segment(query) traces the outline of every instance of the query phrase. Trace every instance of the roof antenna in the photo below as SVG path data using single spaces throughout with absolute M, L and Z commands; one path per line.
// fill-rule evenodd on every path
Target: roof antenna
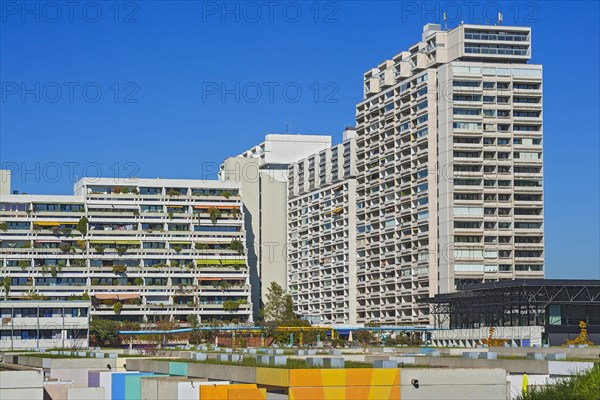
M 504 13 L 500 12 L 498 14 L 497 24 L 500 25 L 502 25 L 503 21 L 503 14 Z
M 443 12 L 443 18 L 445 30 L 448 31 L 447 20 L 447 16 L 446 12 Z

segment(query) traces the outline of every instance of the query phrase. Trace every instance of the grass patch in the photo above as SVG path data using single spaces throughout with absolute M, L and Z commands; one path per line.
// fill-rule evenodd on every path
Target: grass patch
M 177 360 L 173 359 L 153 358 L 152 360 L 161 361 L 179 361 L 189 363 L 220 365 L 241 366 L 247 367 L 276 368 L 301 369 L 307 369 L 311 368 L 322 369 L 322 367 L 308 367 L 304 359 L 287 359 L 286 366 L 278 366 L 257 364 L 256 357 L 244 357 L 241 363 L 235 362 L 225 362 L 210 358 L 205 361 L 201 361 L 186 359 L 181 359 Z M 364 362 L 346 361 L 344 368 L 372 368 L 372 364 Z
M 517 400 L 596 400 L 600 399 L 600 366 L 596 365 L 591 370 L 560 381 L 554 385 L 533 389 Z

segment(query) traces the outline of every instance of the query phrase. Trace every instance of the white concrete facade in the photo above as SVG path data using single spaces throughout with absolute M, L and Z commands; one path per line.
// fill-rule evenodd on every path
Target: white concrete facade
M 219 175 L 221 180 L 228 182 L 239 182 L 243 193 L 242 200 L 245 212 L 245 227 L 247 234 L 247 241 L 246 245 L 249 250 L 249 263 L 253 303 L 260 305 L 264 300 L 269 286 L 273 281 L 279 284 L 285 289 L 287 285 L 287 192 L 288 168 L 290 164 L 319 151 L 331 147 L 331 137 L 322 135 L 268 134 L 263 142 L 237 156 L 226 159 L 221 165 Z M 258 313 L 257 305 L 254 313 Z
M 454 291 L 458 284 L 506 279 L 543 277 L 542 96 L 542 66 L 526 64 L 531 54 L 531 29 L 523 27 L 464 25 L 444 32 L 439 25 L 425 25 L 422 41 L 364 74 L 365 99 L 357 105 L 358 265 L 358 323 L 375 322 L 395 324 L 426 324 L 430 322 L 427 305 L 417 302 L 421 298 Z
M 87 348 L 89 343 L 89 325 L 90 301 L 61 301 L 19 300 L 15 301 L 3 300 L 0 304 L 0 350 L 17 350 L 39 348 Z
M 299 315 L 314 323 L 335 324 L 356 324 L 356 140 L 352 130 L 347 130 L 344 136 L 346 140 L 332 148 L 323 150 L 290 166 L 289 174 L 288 227 L 288 287 Z
M 20 299 L 33 295 L 54 300 L 76 299 L 89 296 L 92 301 L 91 315 L 106 318 L 146 322 L 166 318 L 185 323 L 188 314 L 196 314 L 201 320 L 222 319 L 252 320 L 252 309 L 245 246 L 245 234 L 239 184 L 232 182 L 162 179 L 132 179 L 84 178 L 75 184 L 75 196 L 61 196 L 0 194 L 0 271 L 11 280 L 8 290 L 4 287 L 4 295 L 11 299 Z M 78 224 L 83 224 L 85 232 L 78 231 Z

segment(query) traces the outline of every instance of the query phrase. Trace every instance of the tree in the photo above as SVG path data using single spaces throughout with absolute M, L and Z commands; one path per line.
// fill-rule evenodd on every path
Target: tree
M 295 314 L 293 300 L 290 294 L 286 293 L 280 285 L 275 282 L 271 282 L 271 284 L 266 295 L 267 300 L 264 307 L 261 311 L 263 320 L 268 323 L 273 323 L 277 325 L 298 325 L 299 319 L 297 315 Z
M 87 233 L 88 227 L 88 223 L 89 221 L 87 217 L 83 216 L 82 216 L 78 222 L 76 226 L 76 230 L 78 230 L 81 234 L 85 236 Z
M 118 332 L 119 328 L 119 324 L 117 321 L 95 318 L 90 321 L 90 340 L 95 344 L 101 346 L 110 346 L 117 345 L 119 342 Z
M 213 206 L 214 207 L 209 207 L 208 211 L 210 218 L 213 223 L 213 224 L 217 222 L 218 218 L 222 217 L 221 216 L 221 212 L 218 208 Z
M 122 309 L 122 305 L 121 303 L 117 301 L 114 305 L 113 308 L 114 313 L 119 315 Z
M 9 295 L 11 286 L 11 278 L 7 276 L 5 276 L 2 281 L 2 285 L 4 289 L 4 292 L 5 300 L 8 300 Z

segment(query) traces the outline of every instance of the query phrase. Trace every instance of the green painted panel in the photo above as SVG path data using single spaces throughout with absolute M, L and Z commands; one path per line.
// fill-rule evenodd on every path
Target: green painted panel
M 188 376 L 188 364 L 183 362 L 169 362 L 169 375 L 176 376 Z

